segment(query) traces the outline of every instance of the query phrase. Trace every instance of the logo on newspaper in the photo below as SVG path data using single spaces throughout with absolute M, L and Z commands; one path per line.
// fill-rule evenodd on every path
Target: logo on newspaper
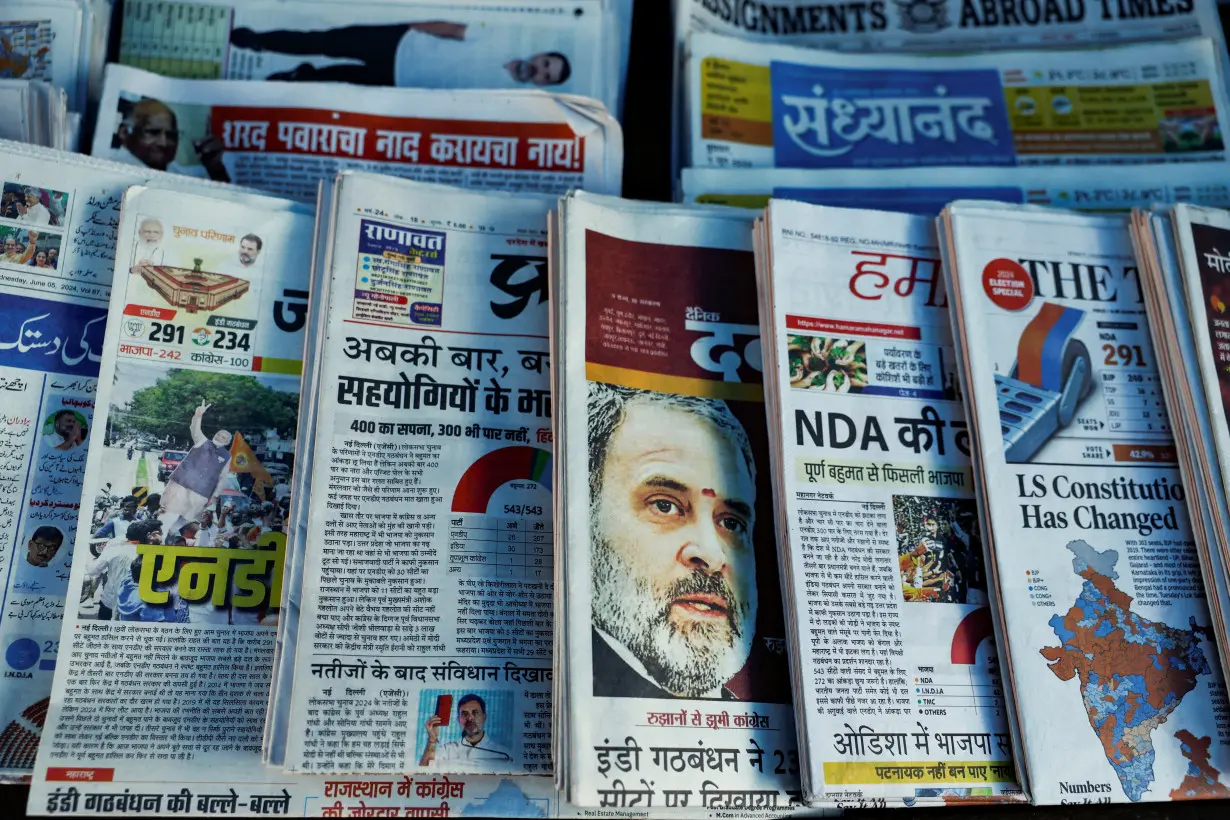
M 952 165 L 1015 165 L 1016 158 L 999 74 L 992 70 L 944 71 L 860 70 L 823 68 L 773 61 L 771 69 L 775 166 L 782 167 L 890 167 Z
M 359 242 L 354 309 L 354 318 L 380 321 L 395 324 L 440 325 L 442 320 L 443 286 L 446 234 L 441 232 L 362 219 Z
M 145 324 L 140 318 L 129 318 L 124 320 L 122 325 L 125 335 L 134 338 L 144 338 Z
M 903 31 L 920 34 L 931 34 L 947 28 L 952 24 L 948 15 L 947 0 L 895 0 L 898 9 L 899 25 Z

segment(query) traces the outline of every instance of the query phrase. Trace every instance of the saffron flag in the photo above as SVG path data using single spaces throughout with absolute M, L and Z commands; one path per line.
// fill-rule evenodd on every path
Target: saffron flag
M 263 466 L 241 434 L 236 432 L 232 440 L 230 471 L 236 473 L 249 473 L 254 477 L 253 492 L 265 498 L 264 488 L 273 487 L 273 479 L 269 472 Z

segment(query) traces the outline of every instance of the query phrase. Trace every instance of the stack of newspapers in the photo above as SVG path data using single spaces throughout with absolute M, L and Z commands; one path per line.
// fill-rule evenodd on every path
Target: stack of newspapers
M 1227 568 L 1230 564 L 1230 537 L 1227 533 L 1225 484 L 1230 454 L 1226 417 L 1227 347 L 1229 324 L 1225 319 L 1224 280 L 1230 271 L 1230 260 L 1217 246 L 1230 247 L 1230 214 L 1216 209 L 1180 205 L 1135 211 L 1132 226 L 1143 293 L 1147 302 L 1152 333 L 1157 342 L 1159 375 L 1163 378 L 1169 416 L 1175 420 L 1177 454 L 1192 513 L 1192 531 L 1203 571 L 1212 626 L 1220 646 L 1227 646 L 1227 618 L 1230 608 Z M 1221 655 L 1224 669 L 1227 655 Z
M 1118 6 L 954 3 L 916 0 L 885 5 L 814 6 L 802 3 L 677 3 L 673 166 L 678 174 L 676 196 L 683 201 L 763 208 L 770 196 L 837 206 L 870 207 L 935 216 L 947 202 L 964 197 L 1102 211 L 1144 207 L 1155 201 L 1186 201 L 1219 206 L 1230 204 L 1224 173 L 1226 155 L 1221 123 L 1226 109 L 1226 45 L 1215 3 L 1173 5 L 1157 14 L 1126 4 Z
M 969 434 L 976 443 L 974 461 L 991 604 L 1020 783 L 1037 803 L 1059 803 L 1077 796 L 1106 801 L 1203 798 L 1226 794 L 1218 775 L 1230 764 L 1230 753 L 1217 739 L 1226 706 L 1225 686 L 1205 590 L 1191 517 L 1225 519 L 1225 509 L 1195 502 L 1208 487 L 1192 473 L 1192 461 L 1180 472 L 1166 388 L 1175 375 L 1159 373 L 1158 359 L 1180 355 L 1151 325 L 1167 320 L 1146 295 L 1127 216 L 1085 215 L 983 202 L 956 202 L 946 207 L 938 223 Z M 1213 608 L 1222 609 L 1221 576 L 1207 577 Z M 1186 430 L 1182 449 L 1189 454 L 1196 430 Z
M 64 91 L 45 81 L 35 80 L 0 79 L 0 103 L 8 115 L 0 126 L 0 139 L 63 150 L 75 148 L 75 139 L 71 130 L 79 126 L 79 118 L 71 124 Z

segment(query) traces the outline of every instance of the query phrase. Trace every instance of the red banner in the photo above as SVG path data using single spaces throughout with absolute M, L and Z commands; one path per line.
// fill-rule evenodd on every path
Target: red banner
M 527 123 L 413 118 L 305 108 L 255 108 L 216 106 L 211 109 L 212 133 L 219 135 L 227 151 L 340 157 L 373 161 L 456 167 L 490 168 L 496 170 L 582 172 L 584 164 L 584 141 L 566 123 Z

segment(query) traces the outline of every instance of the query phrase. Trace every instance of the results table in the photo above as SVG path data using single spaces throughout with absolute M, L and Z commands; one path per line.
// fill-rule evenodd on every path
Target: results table
M 492 578 L 541 579 L 550 580 L 553 576 L 553 547 L 552 532 L 549 519 L 502 517 L 477 514 L 451 514 L 449 518 L 449 567 L 459 567 L 463 574 Z

